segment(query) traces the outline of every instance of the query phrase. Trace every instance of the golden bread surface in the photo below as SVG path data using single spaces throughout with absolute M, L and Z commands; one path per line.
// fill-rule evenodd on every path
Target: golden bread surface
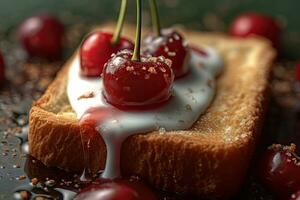
M 208 45 L 214 47 L 221 55 L 225 62 L 224 70 L 217 81 L 217 92 L 214 100 L 209 108 L 189 130 L 166 132 L 154 132 L 146 134 L 140 134 L 129 137 L 122 146 L 121 159 L 121 170 L 124 175 L 136 174 L 155 187 L 160 189 L 178 193 L 200 195 L 204 197 L 228 197 L 233 195 L 238 189 L 246 173 L 259 133 L 267 103 L 268 83 L 272 63 L 275 53 L 269 42 L 259 38 L 239 39 L 216 33 L 201 33 L 188 30 L 180 30 L 189 43 L 196 46 Z M 77 51 L 72 58 L 64 66 L 46 92 L 33 106 L 30 113 L 29 146 L 30 154 L 48 166 L 53 166 L 72 171 L 81 171 L 84 167 L 84 160 L 81 136 L 85 142 L 90 136 L 91 128 L 86 126 L 80 126 L 74 112 L 69 104 L 66 89 L 69 66 L 73 58 L 77 55 Z M 91 144 L 89 166 L 95 171 L 104 168 L 106 156 L 106 149 L 102 139 L 99 134 L 94 136 Z M 124 34 L 129 38 L 133 38 L 135 30 L 132 26 L 126 24 Z M 113 30 L 114 24 L 107 24 L 97 28 L 104 30 Z

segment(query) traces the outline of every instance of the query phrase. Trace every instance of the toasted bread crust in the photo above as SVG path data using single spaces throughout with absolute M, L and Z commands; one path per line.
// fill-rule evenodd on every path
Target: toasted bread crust
M 218 79 L 216 96 L 210 108 L 199 119 L 190 130 L 161 133 L 155 132 L 131 136 L 123 143 L 121 155 L 121 170 L 124 175 L 136 174 L 157 188 L 177 193 L 201 195 L 203 197 L 230 197 L 237 191 L 246 173 L 259 133 L 267 103 L 268 83 L 272 61 L 275 56 L 274 50 L 268 42 L 260 38 L 236 39 L 220 34 L 199 33 L 190 31 L 183 31 L 186 39 L 191 43 L 197 45 L 209 45 L 215 47 L 224 58 L 225 68 L 223 73 Z M 85 142 L 94 130 L 86 126 L 80 126 L 74 113 L 70 108 L 66 95 L 67 74 L 70 63 L 67 63 L 44 94 L 33 106 L 30 113 L 29 146 L 30 154 L 48 166 L 54 166 L 73 171 L 81 171 L 84 167 L 83 149 L 81 143 L 81 134 Z M 99 134 L 93 134 L 94 138 L 91 143 L 89 166 L 95 171 L 104 168 L 106 156 L 105 144 Z M 132 27 L 126 26 L 125 33 L 131 39 L 134 31 Z M 110 24 L 100 28 L 112 30 Z

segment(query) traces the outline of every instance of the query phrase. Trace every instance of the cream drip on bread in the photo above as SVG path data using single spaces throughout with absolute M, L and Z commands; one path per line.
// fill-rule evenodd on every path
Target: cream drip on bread
M 222 60 L 218 53 L 213 49 L 209 47 L 202 47 L 207 55 L 204 55 L 192 49 L 190 51 L 190 55 L 188 63 L 189 67 L 189 73 L 184 77 L 175 80 L 173 84 L 172 95 L 169 101 L 159 107 L 148 110 L 128 110 L 124 111 L 117 109 L 106 102 L 102 95 L 103 85 L 101 78 L 85 78 L 80 75 L 80 63 L 78 55 L 73 61 L 70 67 L 67 88 L 67 93 L 70 104 L 77 115 L 77 119 L 81 119 L 92 113 L 88 112 L 92 109 L 104 109 L 113 110 L 112 115 L 105 120 L 100 119 L 95 128 L 99 133 L 106 144 L 107 152 L 106 166 L 102 175 L 103 178 L 116 178 L 121 176 L 120 167 L 121 146 L 124 140 L 133 134 L 144 133 L 161 129 L 168 131 L 177 130 L 184 130 L 190 128 L 206 110 L 213 100 L 216 90 L 216 78 L 222 70 L 223 65 Z

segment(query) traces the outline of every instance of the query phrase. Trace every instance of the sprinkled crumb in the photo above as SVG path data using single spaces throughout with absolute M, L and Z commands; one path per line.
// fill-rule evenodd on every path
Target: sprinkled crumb
M 77 100 L 79 100 L 89 98 L 93 98 L 95 96 L 94 93 L 95 92 L 88 92 L 84 94 L 77 98 Z
M 39 181 L 37 178 L 33 178 L 32 180 L 31 178 L 31 184 L 33 185 L 37 185 Z
M 51 180 L 46 181 L 45 184 L 45 185 L 49 187 L 53 187 L 56 183 L 55 180 L 49 179 Z
M 19 175 L 21 176 L 17 177 L 17 180 L 22 180 L 26 179 L 26 176 L 24 175 Z
M 188 104 L 186 106 L 185 104 L 185 109 L 188 111 L 192 111 L 192 107 Z
M 149 67 L 148 72 L 153 73 L 151 74 L 156 74 L 157 73 L 155 68 L 153 67 Z
M 296 150 L 296 145 L 293 143 L 291 143 L 290 146 L 284 146 L 283 149 L 285 150 L 289 150 L 291 152 L 295 152 Z
M 207 84 L 210 88 L 211 86 L 212 88 L 213 82 L 210 78 L 207 82 Z
M 175 57 L 176 56 L 176 52 L 167 52 L 168 56 Z
M 169 59 L 165 59 L 165 62 L 170 68 L 172 64 L 172 61 Z
M 165 73 L 166 71 L 166 69 L 162 67 L 158 68 L 162 71 L 161 72 Z
M 268 147 L 268 149 L 273 150 L 278 150 L 282 148 L 282 145 L 280 144 L 272 144 L 272 145 Z
M 128 71 L 134 71 L 134 67 L 132 66 L 127 66 L 126 69 Z
M 174 39 L 176 40 L 180 40 L 180 38 L 178 34 L 174 34 Z
M 165 45 L 164 50 L 165 52 L 169 52 L 169 48 L 166 46 Z
M 13 168 L 20 168 L 20 165 L 15 164 L 14 166 L 13 164 Z

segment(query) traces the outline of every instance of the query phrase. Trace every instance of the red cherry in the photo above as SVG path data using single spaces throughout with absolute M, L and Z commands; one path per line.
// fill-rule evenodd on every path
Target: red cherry
M 128 49 L 132 50 L 134 48 L 134 44 L 130 41 L 124 38 L 120 38 L 120 40 L 117 45 L 112 44 L 112 40 L 113 34 L 99 31 L 93 33 L 86 38 L 83 43 L 80 49 L 81 71 L 82 74 L 86 76 L 100 76 L 102 72 L 104 66 L 106 62 L 110 59 L 112 54 L 124 49 Z
M 296 64 L 295 68 L 295 72 L 296 80 L 299 81 L 300 81 L 300 59 Z
M 272 18 L 271 17 L 260 14 L 254 13 L 246 13 L 237 17 L 232 23 L 230 27 L 229 31 L 232 36 L 243 37 L 247 37 L 254 34 L 255 35 L 263 36 L 263 37 L 267 38 L 272 42 L 274 47 L 279 48 L 280 44 L 281 34 L 281 28 L 277 22 L 277 21 Z
M 60 21 L 54 17 L 47 14 L 43 14 L 39 15 L 33 16 L 27 19 L 20 25 L 19 32 L 19 36 L 23 46 L 27 51 L 30 56 L 34 56 L 39 57 L 50 59 L 57 59 L 61 57 L 62 51 L 64 32 L 64 28 Z
M 170 59 L 172 62 L 172 68 L 176 78 L 180 77 L 184 75 L 188 72 L 188 65 L 185 63 L 188 52 L 187 46 L 185 44 L 183 38 L 179 33 L 174 30 L 170 29 L 165 29 L 161 31 L 161 36 L 155 36 L 151 35 L 147 36 L 144 40 L 144 52 L 145 54 L 149 54 L 156 57 L 160 56 L 164 56 L 166 58 Z
M 4 83 L 5 79 L 5 66 L 3 58 L 1 52 L 0 53 L 0 85 L 2 85 Z
M 75 198 L 75 200 L 157 200 L 157 198 L 153 192 L 143 184 L 139 181 L 118 180 L 113 182 L 108 182 L 101 184 L 93 184 L 82 190 Z
M 273 145 L 266 151 L 262 158 L 260 168 L 260 176 L 264 184 L 272 191 L 282 197 L 287 197 L 300 188 L 300 158 L 295 154 L 296 147 L 293 143 L 291 146 Z
M 103 73 L 104 95 L 108 102 L 118 107 L 143 107 L 161 103 L 167 100 L 170 96 L 170 90 L 174 77 L 173 73 L 170 67 L 171 64 L 169 60 L 162 57 L 149 57 L 141 56 L 141 61 L 136 61 L 132 60 L 132 51 L 123 50 L 112 57 L 105 66 Z
M 300 200 L 300 188 L 297 192 L 292 194 L 290 200 Z

